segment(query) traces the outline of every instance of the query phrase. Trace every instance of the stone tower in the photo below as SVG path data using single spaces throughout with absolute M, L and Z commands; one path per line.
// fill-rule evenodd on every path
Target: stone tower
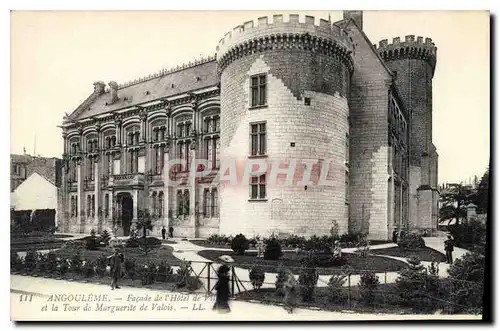
M 377 50 L 388 66 L 396 75 L 396 85 L 411 116 L 410 135 L 409 175 L 410 183 L 410 225 L 416 228 L 432 230 L 437 229 L 438 211 L 437 170 L 438 156 L 432 140 L 432 81 L 436 65 L 436 58 L 437 48 L 430 38 L 417 37 L 415 41 L 415 35 L 408 35 L 403 42 L 399 38 L 394 38 L 392 44 L 388 44 L 388 40 L 381 40 Z
M 353 69 L 352 44 L 345 31 L 325 20 L 315 21 L 314 17 L 307 16 L 301 20 L 298 15 L 290 15 L 288 21 L 281 15 L 259 18 L 255 25 L 253 20 L 236 27 L 221 40 L 217 48 L 217 57 L 221 88 L 221 174 L 225 174 L 226 164 L 235 164 L 238 175 L 237 183 L 220 179 L 220 232 L 226 234 L 265 235 L 283 233 L 291 233 L 308 236 L 328 234 L 334 220 L 338 223 L 340 234 L 348 230 L 348 206 L 346 202 L 348 191 L 347 141 L 349 132 L 348 117 L 349 111 L 347 98 Z M 241 177 L 246 166 L 256 171 L 249 178 Z M 261 178 L 262 170 L 267 170 L 265 176 Z M 309 173 L 311 179 L 306 182 Z

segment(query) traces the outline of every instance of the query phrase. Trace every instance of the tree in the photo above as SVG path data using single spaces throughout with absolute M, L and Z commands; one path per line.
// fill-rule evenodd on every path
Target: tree
M 478 212 L 481 213 L 486 213 L 488 209 L 489 195 L 489 168 L 488 168 L 482 177 L 478 186 L 476 193 L 474 197 L 474 202 L 478 207 Z
M 153 227 L 151 219 L 151 216 L 148 209 L 145 209 L 142 214 L 142 218 L 139 219 L 136 225 L 139 230 L 142 229 L 143 233 L 143 234 L 142 238 L 137 238 L 140 250 L 143 252 L 147 259 L 147 257 L 148 253 L 153 250 L 153 247 L 148 245 L 147 234 L 147 230 L 152 230 Z
M 447 190 L 439 196 L 442 203 L 442 206 L 439 212 L 440 214 L 440 220 L 449 220 L 450 224 L 452 219 L 456 219 L 456 224 L 460 224 L 460 219 L 465 219 L 467 216 L 466 206 L 473 201 L 474 197 L 474 193 L 472 188 L 465 186 L 461 184 L 448 184 Z

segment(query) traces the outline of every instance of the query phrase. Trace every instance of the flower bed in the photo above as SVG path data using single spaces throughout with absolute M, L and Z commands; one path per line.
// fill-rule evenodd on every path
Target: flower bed
M 109 263 L 108 257 L 112 254 L 113 249 L 88 251 L 86 250 L 63 249 L 59 251 L 52 251 L 43 255 L 32 250 L 27 252 L 25 257 L 19 257 L 16 252 L 11 251 L 11 273 L 39 277 L 43 277 L 104 284 L 110 284 Z M 201 282 L 193 275 L 189 262 L 181 261 L 171 255 L 172 248 L 163 246 L 157 249 L 151 257 L 147 259 L 135 249 L 129 248 L 122 269 L 120 285 L 124 286 L 145 287 L 150 288 L 171 290 L 175 289 L 192 291 L 200 288 Z M 178 265 L 177 270 L 173 269 L 172 265 Z
M 262 266 L 265 272 L 277 273 L 279 264 L 289 267 L 295 275 L 301 270 L 300 255 L 293 252 L 284 252 L 282 256 L 279 260 L 266 260 L 256 257 L 257 252 L 247 252 L 243 255 L 238 255 L 232 252 L 215 250 L 204 250 L 197 253 L 201 256 L 216 262 L 220 262 L 219 257 L 223 255 L 228 255 L 232 257 L 238 267 L 249 269 L 255 264 Z M 408 265 L 403 262 L 389 258 L 374 256 L 360 257 L 355 254 L 343 253 L 346 259 L 346 264 L 357 270 L 373 270 L 377 272 L 392 271 L 398 271 Z M 320 275 L 331 275 L 333 271 L 342 268 L 339 266 L 326 268 L 317 268 Z

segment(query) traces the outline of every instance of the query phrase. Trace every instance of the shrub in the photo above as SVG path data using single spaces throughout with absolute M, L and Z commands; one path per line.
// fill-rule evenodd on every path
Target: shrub
M 339 237 L 339 241 L 342 243 L 356 243 L 358 242 L 360 237 L 360 233 L 344 233 Z
M 407 250 L 415 250 L 419 248 L 424 248 L 425 246 L 425 242 L 421 234 L 415 233 L 408 233 L 403 237 L 399 237 L 397 243 L 399 247 L 404 249 Z
M 78 274 L 81 272 L 83 264 L 83 261 L 81 256 L 79 253 L 75 253 L 77 254 L 73 255 L 70 261 L 70 268 L 71 272 Z
M 283 296 L 284 294 L 284 283 L 286 279 L 286 272 L 285 268 L 281 265 L 279 266 L 278 267 L 278 271 L 276 280 L 275 284 L 277 296 Z
M 57 262 L 57 257 L 54 251 L 49 251 L 46 255 L 46 270 L 48 273 L 52 273 L 56 271 L 57 270 L 58 260 Z
M 245 251 L 249 249 L 249 242 L 246 237 L 242 234 L 240 233 L 233 238 L 231 242 L 231 249 L 236 253 L 239 255 L 244 255 Z
M 344 290 L 344 286 L 343 286 L 346 280 L 347 276 L 343 274 L 335 274 L 329 279 L 328 286 L 328 299 L 333 303 L 343 303 L 347 301 L 347 295 Z
M 96 236 L 94 235 L 95 236 L 90 235 L 92 236 L 86 238 L 85 242 L 86 246 L 85 248 L 88 250 L 98 250 L 98 240 Z
M 319 252 L 315 253 L 310 253 L 305 255 L 301 257 L 301 261 L 310 260 L 311 264 L 315 267 L 325 268 L 329 267 L 340 266 L 346 265 L 347 261 L 344 255 L 340 257 L 335 257 L 330 253 L 324 253 Z
M 141 283 L 143 286 L 146 285 L 152 284 L 153 282 L 152 274 L 150 269 L 150 265 L 146 264 L 144 264 L 141 268 Z
M 452 301 L 455 306 L 454 311 L 481 310 L 483 306 L 483 296 L 484 278 L 485 258 L 483 255 L 472 252 L 467 252 L 465 255 L 455 261 L 448 270 L 449 276 L 451 278 L 452 290 Z
M 360 276 L 359 288 L 360 302 L 367 304 L 371 304 L 375 301 L 376 292 L 379 282 L 378 276 L 374 272 L 368 271 L 370 272 L 363 272 Z
M 183 260 L 181 264 L 177 270 L 177 276 L 176 274 L 177 281 L 177 285 L 176 283 L 177 288 L 181 288 L 186 287 L 188 283 L 188 279 L 191 269 L 191 262 Z
M 309 302 L 313 301 L 314 290 L 318 280 L 319 275 L 316 269 L 312 263 L 305 262 L 302 266 L 301 272 L 300 272 L 298 281 L 300 286 L 300 291 L 303 302 Z
M 106 270 L 108 264 L 108 260 L 106 255 L 100 255 L 96 260 L 96 272 L 99 277 L 102 278 L 105 276 Z
M 149 263 L 145 265 L 142 269 L 142 273 L 141 277 L 142 285 L 149 285 L 154 283 L 156 279 L 157 273 L 157 266 L 154 262 L 150 261 Z
M 111 236 L 107 230 L 106 229 L 101 233 L 99 241 L 103 243 L 107 246 L 109 245 L 109 242 L 111 238 Z
M 451 226 L 449 228 L 454 240 L 454 244 L 458 246 L 463 248 L 468 249 L 476 245 L 483 245 L 486 240 L 486 226 L 484 223 L 477 220 L 471 220 L 469 222 Z
M 134 238 L 129 238 L 126 242 L 126 247 L 137 247 L 141 246 L 145 247 L 146 246 L 149 248 L 157 247 L 162 245 L 162 241 L 157 238 L 153 237 L 140 237 L 142 238 L 138 238 L 132 239 Z
M 86 240 L 91 237 L 86 237 L 79 240 L 71 240 L 65 241 L 64 245 L 63 243 L 63 248 L 74 249 L 74 250 L 85 249 L 87 245 Z
M 63 258 L 58 261 L 58 265 L 57 269 L 58 273 L 63 278 L 68 271 L 70 267 L 70 265 L 67 260 L 68 259 Z
M 24 267 L 24 263 L 23 258 L 18 255 L 17 252 L 13 251 L 11 251 L 11 257 L 10 255 L 11 261 L 11 270 L 17 271 L 21 271 Z
M 173 271 L 170 265 L 167 264 L 163 261 L 162 260 L 158 267 L 158 269 L 157 280 L 160 282 L 164 282 L 170 280 L 172 277 Z
M 130 259 L 126 258 L 124 262 L 124 267 L 126 275 L 132 280 L 134 280 L 134 276 L 136 275 L 136 262 L 134 259 Z
M 399 276 L 396 280 L 396 286 L 399 298 L 400 304 L 406 307 L 419 307 L 426 310 L 433 306 L 428 298 L 427 288 L 426 285 L 428 277 L 426 270 L 421 264 L 419 258 L 413 256 L 408 259 L 409 266 L 399 272 Z
M 95 273 L 95 267 L 96 265 L 94 261 L 87 260 L 82 266 L 82 272 L 85 278 L 91 278 Z
M 273 237 L 270 237 L 266 242 L 266 248 L 264 252 L 264 259 L 267 260 L 278 260 L 282 256 L 282 252 L 280 243 L 277 238 Z
M 37 251 L 33 250 L 28 250 L 24 259 L 24 267 L 27 272 L 29 272 L 34 271 L 37 265 L 39 256 L 38 255 Z
M 46 272 L 47 262 L 47 256 L 48 255 L 37 252 L 38 258 L 38 260 L 37 265 L 35 269 L 37 272 L 44 273 Z
M 249 273 L 249 277 L 252 285 L 254 289 L 260 289 L 263 284 L 265 277 L 265 273 L 262 267 L 255 265 L 250 269 Z

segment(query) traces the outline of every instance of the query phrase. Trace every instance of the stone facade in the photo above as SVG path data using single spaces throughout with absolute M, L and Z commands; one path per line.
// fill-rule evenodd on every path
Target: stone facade
M 377 50 L 387 65 L 395 74 L 395 83 L 401 95 L 405 107 L 411 111 L 410 140 L 410 195 L 413 200 L 410 206 L 411 219 L 412 227 L 429 230 L 431 232 L 437 229 L 438 213 L 438 202 L 439 198 L 437 177 L 438 155 L 432 140 L 432 80 L 435 70 L 437 49 L 431 39 L 409 35 L 403 41 L 395 37 L 391 45 L 385 40 L 380 41 Z
M 329 234 L 333 222 L 337 222 L 339 233 L 364 231 L 372 239 L 389 239 L 393 229 L 406 227 L 409 223 L 434 224 L 433 193 L 416 193 L 437 182 L 437 153 L 429 139 L 432 126 L 428 123 L 431 88 L 430 72 L 423 60 L 415 75 L 426 75 L 427 80 L 418 79 L 424 97 L 409 88 L 397 69 L 404 75 L 404 65 L 398 62 L 391 67 L 392 57 L 385 60 L 383 46 L 375 48 L 362 30 L 362 11 L 346 11 L 343 20 L 335 23 L 297 15 L 265 17 L 239 25 L 221 39 L 215 56 L 125 84 L 96 82 L 92 94 L 70 115 L 63 120 L 64 158 L 63 187 L 61 201 L 64 219 L 60 224 L 64 231 L 77 232 L 117 228 L 125 236 L 146 211 L 153 217 L 153 234 L 160 234 L 162 226 L 173 227 L 175 236 L 206 237 L 213 233 L 228 234 L 242 233 L 248 236 L 292 233 L 305 236 Z M 410 99 L 419 101 L 417 110 L 409 103 Z M 428 152 L 428 158 L 416 157 L 424 150 Z

